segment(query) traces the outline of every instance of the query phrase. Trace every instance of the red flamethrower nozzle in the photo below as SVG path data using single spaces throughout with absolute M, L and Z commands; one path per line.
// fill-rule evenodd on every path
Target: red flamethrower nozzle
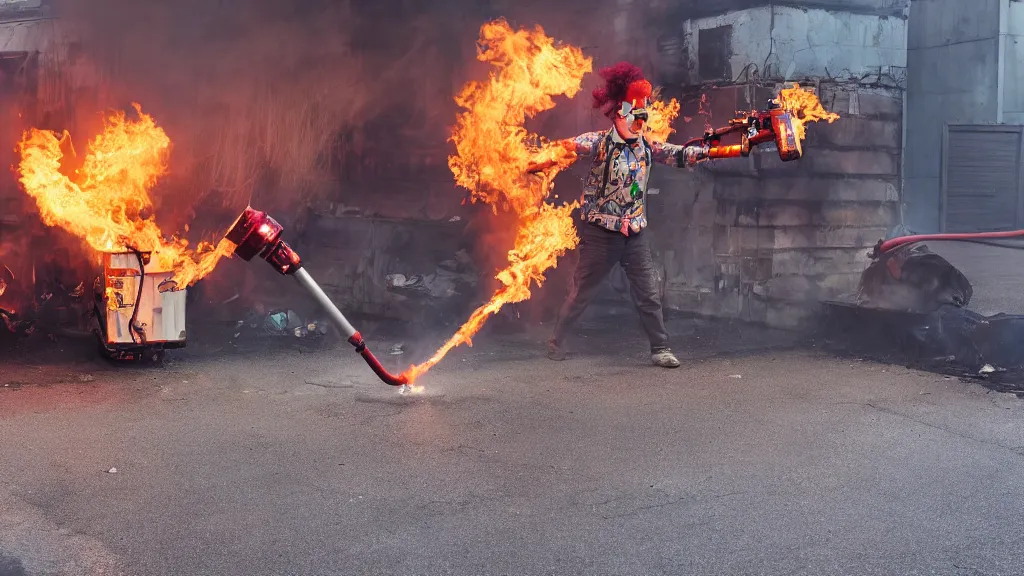
M 234 254 L 245 261 L 250 261 L 258 255 L 272 265 L 281 275 L 291 275 L 309 292 L 328 313 L 335 324 L 378 377 L 388 385 L 397 386 L 408 384 L 406 376 L 390 374 L 366 346 L 362 337 L 303 267 L 300 256 L 281 238 L 283 227 L 265 213 L 247 207 L 224 237 L 235 245 Z

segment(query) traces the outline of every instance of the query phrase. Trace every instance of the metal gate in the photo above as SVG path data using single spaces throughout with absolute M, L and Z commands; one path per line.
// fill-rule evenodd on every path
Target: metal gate
M 998 125 L 948 125 L 944 131 L 941 174 L 941 220 L 943 231 L 951 233 L 1012 230 L 1024 228 L 1024 195 L 1021 190 L 1024 183 L 1024 126 Z

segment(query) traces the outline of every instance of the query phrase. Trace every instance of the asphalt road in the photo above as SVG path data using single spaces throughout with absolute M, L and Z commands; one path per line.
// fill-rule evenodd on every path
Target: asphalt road
M 480 339 L 472 349 L 459 350 L 423 379 L 425 394 L 405 397 L 376 381 L 350 350 L 186 357 L 160 369 L 117 369 L 89 360 L 50 362 L 27 356 L 3 363 L 0 381 L 0 575 L 74 575 L 583 574 L 1023 574 L 1019 538 L 1024 509 L 1024 400 L 953 379 L 803 350 L 753 350 L 745 345 L 701 347 L 711 328 L 689 329 L 686 361 L 678 371 L 649 367 L 638 338 L 621 343 L 594 331 L 577 348 L 588 351 L 559 364 L 542 358 L 535 334 Z

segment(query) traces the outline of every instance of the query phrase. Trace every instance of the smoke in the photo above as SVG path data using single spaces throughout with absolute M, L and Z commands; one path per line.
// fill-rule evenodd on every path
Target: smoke
M 52 77 L 71 71 L 77 79 L 63 83 L 68 94 L 62 112 L 34 119 L 34 126 L 70 131 L 80 155 L 88 137 L 98 132 L 104 112 L 138 102 L 172 138 L 170 170 L 153 192 L 156 219 L 167 233 L 188 231 L 192 241 L 217 237 L 248 202 L 274 215 L 297 237 L 307 209 L 318 200 L 327 199 L 362 208 L 417 206 L 411 195 L 430 196 L 432 204 L 457 210 L 464 193 L 453 189 L 445 158 L 451 152 L 447 140 L 457 112 L 453 97 L 465 82 L 487 72 L 475 59 L 475 44 L 480 24 L 499 15 L 508 16 L 515 26 L 541 24 L 555 37 L 593 51 L 607 40 L 596 32 L 609 29 L 605 7 L 569 1 L 555 9 L 536 3 L 518 3 L 501 15 L 473 0 L 441 0 L 436 2 L 289 0 L 55 0 L 63 46 L 43 59 Z M 579 98 L 538 119 L 547 135 L 561 138 L 591 128 L 589 102 Z M 506 221 L 487 214 L 472 233 L 487 241 L 486 267 L 498 268 L 513 240 Z M 204 282 L 212 300 L 231 296 L 240 286 L 232 274 L 215 274 Z M 406 174 L 412 190 L 399 192 L 380 177 Z M 578 186 L 564 194 L 575 197 Z
M 406 6 L 395 0 L 372 3 L 276 0 L 223 1 L 183 0 L 57 0 L 61 39 L 48 62 L 51 76 L 66 76 L 75 69 L 80 89 L 70 91 L 64 113 L 47 117 L 44 128 L 69 129 L 81 154 L 87 138 L 98 132 L 103 113 L 138 102 L 171 137 L 170 171 L 152 192 L 156 219 L 166 233 L 188 232 L 192 241 L 217 237 L 247 203 L 273 214 L 297 237 L 307 212 L 319 199 L 366 207 L 400 203 L 404 200 L 384 186 L 354 198 L 353 180 L 374 175 L 417 160 L 431 144 L 445 170 L 448 126 L 454 117 L 453 89 L 470 52 L 476 31 L 465 35 L 446 7 Z M 207 292 L 231 296 L 239 279 L 215 274 L 206 284 Z
M 96 96 L 95 112 L 139 102 L 167 131 L 173 142 L 171 173 L 154 193 L 157 213 L 168 228 L 189 223 L 201 211 L 221 205 L 236 211 L 250 202 L 273 212 L 294 214 L 300 206 L 333 193 L 345 177 L 337 159 L 374 136 L 364 130 L 385 118 L 399 114 L 433 126 L 442 142 L 445 124 L 437 110 L 449 104 L 451 56 L 446 53 L 444 20 L 422 11 L 388 16 L 389 1 L 369 7 L 357 7 L 356 3 L 276 0 L 235 1 L 171 0 L 66 0 L 57 7 L 63 24 L 79 41 L 77 57 L 91 59 L 101 87 Z

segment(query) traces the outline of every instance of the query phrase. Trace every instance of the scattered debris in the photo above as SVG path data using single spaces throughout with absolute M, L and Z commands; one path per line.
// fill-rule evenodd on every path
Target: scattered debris
M 297 313 L 291 310 L 285 311 L 275 311 L 268 315 L 265 320 L 264 325 L 268 330 L 276 332 L 284 332 L 288 330 L 298 328 L 302 323 Z
M 0 318 L 3 322 L 2 326 L 6 328 L 6 330 L 17 338 L 23 338 L 32 335 L 35 331 L 36 323 L 34 319 L 24 319 L 14 312 L 0 308 Z
M 822 330 L 819 334 L 827 348 L 843 354 L 863 354 L 874 360 L 890 363 L 897 363 L 961 378 L 967 377 L 992 389 L 1024 393 L 1024 348 L 1015 345 L 1024 335 L 1024 315 L 1001 314 L 985 316 L 969 309 L 948 305 L 940 306 L 935 312 L 925 313 L 881 309 L 844 302 L 827 301 L 821 323 Z
M 116 474 L 118 471 L 116 467 L 111 467 L 107 472 L 111 474 Z
M 468 253 L 463 249 L 454 254 L 454 258 L 440 262 L 433 273 L 408 275 L 399 273 L 393 273 L 385 276 L 386 287 L 389 291 L 411 296 L 438 298 L 450 298 L 455 296 L 466 295 L 477 283 L 479 274 Z
M 741 379 L 742 377 L 742 375 L 738 374 L 732 374 L 734 375 L 730 375 L 729 378 L 736 379 Z
M 969 304 L 973 294 L 973 288 L 969 280 L 955 267 L 944 258 L 930 251 L 926 244 L 911 243 L 892 250 L 873 260 L 863 274 L 856 295 L 857 303 L 862 306 L 914 313 L 932 313 L 945 306 L 964 308 Z
M 327 335 L 330 329 L 330 323 L 323 319 L 306 320 L 293 310 L 287 309 L 278 309 L 265 314 L 261 314 L 253 310 L 247 310 L 245 319 L 235 321 L 232 339 L 237 340 L 244 337 L 289 336 L 297 338 L 312 338 Z
M 990 374 L 998 372 L 1006 372 L 1007 370 L 990 364 L 986 364 L 979 370 L 979 374 Z

